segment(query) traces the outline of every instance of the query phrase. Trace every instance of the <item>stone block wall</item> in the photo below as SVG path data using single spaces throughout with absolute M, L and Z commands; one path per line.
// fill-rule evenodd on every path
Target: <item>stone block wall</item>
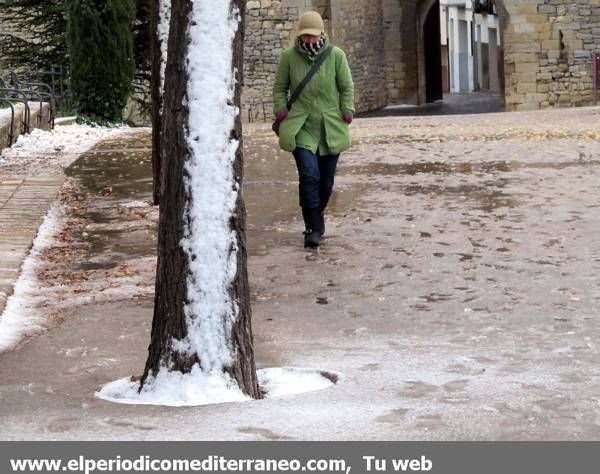
M 527 110 L 551 107 L 563 107 L 589 105 L 593 104 L 593 78 L 592 74 L 593 52 L 600 52 L 600 0 L 527 0 L 513 1 L 505 0 L 506 15 L 504 32 L 505 50 L 506 105 L 508 110 Z
M 407 41 L 406 31 L 401 22 L 403 6 L 402 3 L 395 0 L 383 0 L 383 7 L 384 54 L 385 87 L 388 98 L 388 102 L 395 103 L 407 100 L 408 96 L 406 89 L 407 71 L 406 65 L 411 62 L 407 52 L 411 50 L 416 53 L 416 41 Z
M 346 52 L 351 69 L 355 86 L 355 104 L 358 112 L 372 110 L 387 105 L 387 100 L 384 39 L 385 39 L 383 7 L 381 2 L 374 1 L 366 2 L 362 0 L 331 0 L 331 27 L 334 44 L 340 47 Z
M 417 8 L 418 0 L 383 0 L 384 58 L 384 67 L 386 79 L 387 104 L 407 103 L 414 104 L 418 103 L 418 43 L 417 20 Z
M 11 117 L 10 108 L 0 108 L 0 152 L 8 146 L 9 136 L 12 132 L 12 143 L 14 144 L 20 135 L 25 134 L 25 108 L 23 104 L 14 103 L 14 113 L 15 111 L 14 121 L 11 121 Z M 43 130 L 47 130 L 51 127 L 49 123 L 50 117 L 50 104 L 44 103 L 40 106 L 40 102 L 29 102 L 30 112 L 30 120 L 29 125 L 31 130 L 38 128 Z M 1 107 L 5 107 L 5 104 L 0 104 Z
M 12 29 L 11 31 L 10 26 L 3 18 L 3 14 L 0 10 L 0 34 L 5 34 L 12 33 Z M 0 73 L 4 65 L 3 61 L 1 56 L 0 59 Z

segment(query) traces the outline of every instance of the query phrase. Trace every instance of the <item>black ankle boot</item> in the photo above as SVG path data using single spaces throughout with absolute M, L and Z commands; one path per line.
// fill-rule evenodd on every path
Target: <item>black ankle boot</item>
M 321 234 L 321 238 L 325 233 L 325 211 L 319 209 L 319 217 L 317 222 L 316 228 L 319 232 Z M 306 228 L 308 229 L 311 226 L 306 222 L 310 222 L 309 218 L 307 213 L 311 210 L 307 208 L 302 208 L 303 216 Z
M 319 209 L 302 208 L 302 212 L 305 224 L 304 241 L 304 248 L 315 248 L 319 246 L 321 238 L 320 225 L 321 214 Z
M 319 231 L 321 234 L 321 236 L 324 236 L 325 232 L 325 212 L 324 210 L 320 210 L 319 225 Z

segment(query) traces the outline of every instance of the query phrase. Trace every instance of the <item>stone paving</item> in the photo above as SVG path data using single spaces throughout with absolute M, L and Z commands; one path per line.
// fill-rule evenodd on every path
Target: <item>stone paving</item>
M 26 173 L 22 176 L 8 176 L 0 175 L 0 315 L 3 310 L 7 300 L 13 292 L 13 285 L 20 272 L 21 265 L 28 253 L 43 217 L 54 200 L 65 178 L 61 176 L 30 176 Z M 31 114 L 30 125 L 32 129 L 36 128 L 47 129 L 48 125 L 49 104 L 42 104 L 30 102 Z M 10 114 L 3 113 L 0 122 L 0 153 L 8 144 L 8 136 L 11 131 L 10 122 Z M 15 106 L 15 123 L 12 130 L 14 143 L 23 131 L 22 121 L 24 110 L 23 106 Z
M 64 181 L 64 176 L 54 175 L 55 176 L 21 177 L 17 176 L 0 180 L 0 315 L 5 307 L 7 298 L 13 293 L 13 286 L 19 274 L 22 262 L 26 257 L 42 220 L 48 209 L 56 197 Z
M 470 93 L 460 93 L 444 94 L 444 100 L 421 105 L 393 105 L 380 109 L 369 112 L 358 114 L 359 118 L 391 117 L 394 116 L 423 116 L 446 115 L 477 114 L 500 112 L 504 111 L 504 106 L 500 94 L 484 91 Z

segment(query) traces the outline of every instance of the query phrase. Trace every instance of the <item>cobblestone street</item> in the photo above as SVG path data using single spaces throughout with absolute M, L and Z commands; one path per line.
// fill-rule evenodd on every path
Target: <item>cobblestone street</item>
M 426 117 L 359 118 L 352 125 L 354 147 L 342 156 L 324 242 L 318 252 L 303 250 L 295 165 L 290 155 L 279 150 L 268 124 L 252 124 L 245 127 L 246 175 L 244 189 L 248 214 L 249 273 L 253 296 L 253 328 L 258 367 L 311 367 L 341 374 L 338 385 L 328 390 L 284 398 L 192 408 L 114 405 L 94 398 L 94 391 L 112 379 L 140 373 L 145 363 L 152 314 L 153 250 L 151 223 L 141 201 L 150 199 L 147 137 L 110 145 L 116 150 L 134 149 L 125 173 L 104 173 L 95 158 L 114 164 L 109 146 L 99 147 L 69 171 L 71 183 L 88 201 L 78 201 L 78 220 L 69 221 L 74 248 L 89 250 L 66 259 L 60 271 L 45 273 L 48 298 L 54 290 L 77 296 L 79 302 L 66 309 L 63 299 L 61 324 L 0 357 L 0 414 L 4 439 L 226 439 L 549 440 L 600 439 L 599 268 L 600 107 L 536 112 Z M 116 303 L 94 293 L 100 273 L 125 268 L 136 286 L 122 288 Z M 114 180 L 111 193 L 102 192 L 107 179 Z

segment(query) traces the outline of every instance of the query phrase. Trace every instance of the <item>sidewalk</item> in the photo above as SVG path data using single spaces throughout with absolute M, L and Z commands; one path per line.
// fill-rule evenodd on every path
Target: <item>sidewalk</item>
M 60 175 L 40 176 L 33 177 L 21 176 L 0 179 L 0 315 L 4 309 L 8 297 L 12 295 L 14 284 L 19 275 L 22 263 L 28 254 L 41 222 L 44 216 L 55 199 L 64 181 L 64 176 Z
M 14 292 L 15 285 L 23 269 L 23 264 L 29 253 L 44 217 L 57 197 L 65 181 L 64 169 L 101 138 L 122 135 L 122 130 L 116 129 L 93 128 L 68 124 L 56 127 L 52 132 L 33 130 L 30 134 L 21 136 L 19 141 L 10 148 L 6 148 L 0 156 L 0 318 L 5 310 L 8 300 Z
M 8 298 L 12 294 L 14 283 L 19 275 L 22 263 L 28 253 L 42 219 L 51 204 L 54 200 L 64 180 L 61 175 L 32 177 L 27 175 L 0 176 L 0 314 L 2 314 Z M 0 154 L 6 147 L 11 128 L 11 115 L 10 108 L 2 108 L 0 112 Z M 41 120 L 37 120 L 40 113 L 39 103 L 30 102 L 31 114 L 31 124 L 32 130 L 39 125 L 43 129 L 48 129 L 49 104 L 43 104 Z M 23 131 L 22 122 L 24 111 L 24 105 L 14 105 L 15 115 L 13 129 L 13 142 L 16 142 L 19 136 Z

